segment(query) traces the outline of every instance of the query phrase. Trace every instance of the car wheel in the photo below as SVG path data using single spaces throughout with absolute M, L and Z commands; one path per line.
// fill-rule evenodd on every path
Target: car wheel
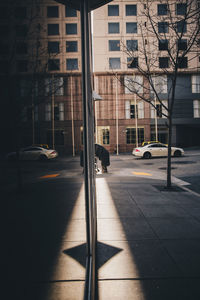
M 146 152 L 143 154 L 143 158 L 148 159 L 152 158 L 151 157 L 151 153 L 150 152 Z
M 177 150 L 174 152 L 174 157 L 181 157 L 181 151 Z
M 46 161 L 48 159 L 46 155 L 42 154 L 41 156 L 40 154 L 39 160 L 42 161 Z

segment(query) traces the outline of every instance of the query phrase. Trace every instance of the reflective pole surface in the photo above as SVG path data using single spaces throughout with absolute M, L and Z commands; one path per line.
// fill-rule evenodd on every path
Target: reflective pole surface
M 83 156 L 84 160 L 84 168 L 85 190 L 86 225 L 87 251 L 86 272 L 86 276 L 85 293 L 84 298 L 89 300 L 95 299 L 95 283 L 96 278 L 95 274 L 96 246 L 96 203 L 95 190 L 94 167 L 94 116 L 93 103 L 91 79 L 91 27 L 91 18 L 88 7 L 88 0 L 83 0 L 81 3 L 81 31 L 82 41 L 81 39 L 82 47 L 82 86 L 83 108 L 83 136 L 84 152 Z

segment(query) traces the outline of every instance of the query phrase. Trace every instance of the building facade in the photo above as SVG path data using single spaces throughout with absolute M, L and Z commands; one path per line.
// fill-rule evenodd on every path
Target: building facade
M 0 68 L 1 84 L 0 99 L 2 108 L 1 113 L 1 133 L 6 150 L 13 148 L 17 142 L 21 147 L 33 144 L 47 144 L 57 149 L 61 154 L 78 154 L 82 146 L 82 106 L 81 83 L 81 53 L 80 12 L 51 0 L 31 1 L 10 1 L 1 1 L 0 8 L 0 32 L 2 37 L 0 51 Z M 115 0 L 93 11 L 92 15 L 93 33 L 93 81 L 94 89 L 103 99 L 95 102 L 95 136 L 96 142 L 103 145 L 111 152 L 130 152 L 136 145 L 140 145 L 145 140 L 158 140 L 167 144 L 167 126 L 168 104 L 172 81 L 172 70 L 169 57 L 169 45 L 174 41 L 182 53 L 188 46 L 193 28 L 182 20 L 185 16 L 187 2 L 179 1 L 139 1 Z M 177 79 L 175 101 L 173 111 L 173 129 L 172 144 L 179 146 L 193 146 L 200 145 L 200 76 L 199 72 L 200 62 L 200 51 L 197 46 L 194 51 L 188 51 L 180 63 Z M 151 66 L 151 72 L 156 92 L 151 89 L 147 76 L 142 75 L 141 71 L 145 66 L 145 58 L 155 62 Z M 177 33 L 182 35 L 178 43 L 174 39 L 174 33 L 170 25 L 167 5 L 173 2 L 173 19 Z M 151 27 L 147 12 L 154 12 L 154 26 Z M 155 31 L 162 35 L 162 40 L 158 44 L 155 38 Z M 195 8 L 199 6 L 199 1 L 192 1 Z M 151 28 L 156 28 L 152 33 Z

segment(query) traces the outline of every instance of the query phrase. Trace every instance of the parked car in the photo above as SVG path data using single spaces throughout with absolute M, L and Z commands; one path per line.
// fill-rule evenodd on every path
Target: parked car
M 168 155 L 168 145 L 167 145 L 160 143 L 151 143 L 153 144 L 148 144 L 142 147 L 138 147 L 133 149 L 132 153 L 135 157 L 136 156 L 148 159 L 152 157 L 163 157 Z M 184 151 L 182 148 L 172 147 L 171 148 L 171 155 L 177 157 L 184 155 Z
M 58 155 L 57 151 L 52 149 L 48 149 L 41 147 L 34 146 L 30 146 L 19 150 L 19 159 L 22 160 L 44 160 L 56 158 Z M 7 160 L 16 160 L 17 156 L 17 153 L 15 152 L 10 152 L 12 153 L 8 153 L 6 157 Z

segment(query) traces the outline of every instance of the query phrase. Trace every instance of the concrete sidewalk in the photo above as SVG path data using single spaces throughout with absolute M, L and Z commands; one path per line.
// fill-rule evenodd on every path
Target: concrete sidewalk
M 150 180 L 149 184 L 136 182 L 131 178 L 124 178 L 123 182 L 119 179 L 114 180 L 107 176 L 97 179 L 98 236 L 98 274 L 99 296 L 100 300 L 110 299 L 129 300 L 181 300 L 185 299 L 190 300 L 200 300 L 200 198 L 178 187 L 171 191 L 167 191 L 163 189 L 163 182 Z

